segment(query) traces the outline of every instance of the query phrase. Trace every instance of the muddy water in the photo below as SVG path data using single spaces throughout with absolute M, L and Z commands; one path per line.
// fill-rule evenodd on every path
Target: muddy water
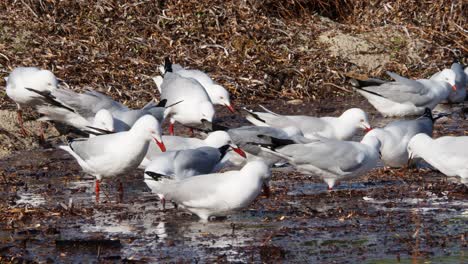
M 156 197 L 148 191 L 140 170 L 121 178 L 125 188 L 124 200 L 119 202 L 116 182 L 108 181 L 104 183 L 100 204 L 94 201 L 94 179 L 83 174 L 73 159 L 61 150 L 50 149 L 18 153 L 0 161 L 0 262 L 9 260 L 47 262 L 97 262 L 116 263 L 124 261 L 147 262 L 210 262 L 214 261 L 247 262 L 350 263 L 427 263 L 466 263 L 468 259 L 467 237 L 468 233 L 468 188 L 456 180 L 448 179 L 441 174 L 427 169 L 421 171 L 376 169 L 362 178 L 342 183 L 334 192 L 328 192 L 324 183 L 312 177 L 296 173 L 289 167 L 274 169 L 271 198 L 259 197 L 251 207 L 227 217 L 207 224 L 199 223 L 197 218 L 170 206 L 163 212 Z M 333 104 L 316 103 L 312 106 L 267 103 L 266 105 L 280 112 L 337 115 L 344 107 L 344 103 L 338 101 Z M 468 129 L 466 122 L 456 114 L 436 125 L 436 135 L 450 134 L 461 135 Z M 380 118 L 363 100 L 347 98 L 346 107 L 361 106 L 371 112 L 373 124 L 383 125 L 391 120 Z M 242 120 L 221 115 L 220 119 L 227 124 L 245 124 Z

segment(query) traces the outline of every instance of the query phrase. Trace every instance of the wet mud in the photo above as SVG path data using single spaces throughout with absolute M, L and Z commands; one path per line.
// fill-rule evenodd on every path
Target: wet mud
M 342 183 L 333 191 L 327 191 L 326 184 L 313 176 L 299 174 L 290 167 L 274 168 L 271 184 L 272 193 L 269 198 L 260 196 L 250 207 L 222 219 L 216 219 L 208 223 L 200 223 L 196 217 L 169 205 L 163 210 L 156 196 L 152 194 L 143 181 L 143 171 L 138 171 L 120 178 L 124 185 L 124 198 L 119 202 L 117 181 L 109 180 L 103 182 L 100 204 L 94 201 L 94 178 L 84 174 L 71 156 L 59 149 L 40 149 L 16 152 L 0 161 L 0 262 L 83 263 L 157 263 L 174 262 L 191 263 L 204 262 L 309 263 L 358 263 L 468 263 L 468 187 L 455 178 L 449 178 L 429 168 L 415 169 L 386 169 L 381 166 L 360 178 Z M 345 108 L 360 106 L 370 113 L 372 125 L 382 126 L 392 120 L 382 118 L 364 101 L 354 97 L 341 101 L 308 103 L 264 102 L 265 106 L 279 112 L 324 115 L 337 115 Z M 442 119 L 435 127 L 435 136 L 450 134 L 463 136 L 468 127 L 458 108 L 451 117 Z M 237 125 L 248 124 L 239 117 L 230 117 L 223 109 L 219 118 L 224 124 Z M 179 127 L 178 131 L 187 132 Z

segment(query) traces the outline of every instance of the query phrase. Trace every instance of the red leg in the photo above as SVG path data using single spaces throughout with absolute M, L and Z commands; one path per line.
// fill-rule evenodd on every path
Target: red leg
M 162 198 L 161 201 L 163 208 L 164 211 L 165 209 L 165 201 L 166 203 L 165 198 Z
M 95 185 L 95 194 L 96 202 L 99 202 L 99 198 L 100 186 L 100 180 L 96 180 Z
M 333 189 L 333 187 L 328 186 L 327 190 L 330 191 L 334 190 Z
M 120 181 L 119 180 L 119 185 L 118 189 L 119 195 L 119 201 L 122 202 L 123 200 L 124 191 L 122 182 Z
M 194 132 L 193 128 L 189 128 L 190 136 L 190 137 L 194 137 Z
M 174 134 L 174 125 L 172 122 L 169 126 L 169 133 L 172 137 Z
M 17 111 L 17 116 L 18 122 L 20 126 L 21 130 L 21 132 L 23 135 L 24 136 L 28 136 L 28 134 L 25 128 L 24 129 L 24 124 L 22 116 L 22 111 L 23 110 L 19 109 Z

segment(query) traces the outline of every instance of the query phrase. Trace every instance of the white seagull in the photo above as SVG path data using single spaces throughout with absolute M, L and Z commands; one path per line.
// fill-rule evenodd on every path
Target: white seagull
M 223 216 L 233 211 L 241 209 L 250 205 L 260 193 L 262 188 L 268 193 L 267 185 L 271 175 L 269 167 L 263 161 L 251 161 L 244 166 L 241 170 L 219 173 L 207 174 L 191 177 L 180 181 L 161 178 L 154 181 L 153 187 L 155 192 L 163 194 L 168 199 L 173 201 L 180 206 L 197 215 L 203 222 L 207 222 L 210 216 Z
M 466 91 L 468 83 L 468 78 L 467 73 L 464 72 L 468 70 L 468 68 L 464 71 L 463 67 L 460 63 L 456 62 L 454 62 L 451 66 L 451 70 L 455 73 L 456 77 L 455 78 L 455 86 L 458 88 L 454 91 L 453 89 L 450 93 L 449 97 L 447 98 L 449 103 L 463 103 L 466 97 Z M 437 72 L 439 73 L 434 74 L 430 79 L 438 78 L 437 76 L 442 72 Z
M 450 69 L 445 69 L 431 79 L 427 79 L 411 80 L 391 72 L 386 73 L 396 81 L 390 82 L 383 82 L 381 85 L 361 87 L 355 87 L 357 91 L 362 95 L 384 116 L 399 116 L 418 115 L 423 114 L 425 108 L 433 109 L 438 104 L 449 97 L 451 91 L 457 91 L 455 83 L 456 75 L 454 71 Z
M 358 108 L 353 108 L 346 110 L 340 117 L 315 117 L 299 115 L 279 115 L 263 107 L 268 112 L 256 112 L 245 109 L 248 113 L 246 119 L 256 126 L 269 126 L 279 128 L 295 127 L 299 129 L 306 138 L 313 139 L 318 136 L 332 139 L 345 140 L 351 139 L 358 129 L 361 129 L 367 132 L 367 131 L 371 130 L 367 114 L 362 110 Z
M 180 64 L 172 64 L 172 68 L 173 72 L 183 77 L 196 79 L 203 87 L 207 93 L 212 103 L 216 105 L 226 106 L 233 114 L 235 111 L 230 101 L 230 97 L 228 91 L 224 87 L 220 85 L 215 83 L 207 74 L 199 70 L 183 68 Z M 162 76 L 158 76 L 153 78 L 154 81 L 158 87 L 159 91 L 161 92 L 160 88 L 163 80 Z M 165 74 L 165 69 L 163 65 L 161 65 L 160 70 L 162 74 Z
M 44 70 L 34 67 L 17 67 L 11 72 L 9 76 L 5 78 L 6 82 L 6 93 L 17 105 L 17 118 L 23 134 L 28 135 L 23 125 L 22 110 L 23 107 L 35 107 L 39 105 L 51 104 L 60 107 L 65 108 L 67 107 L 57 102 L 44 97 L 43 95 L 48 95 L 57 89 L 58 81 L 54 74 L 48 70 Z
M 407 165 L 409 156 L 407 150 L 408 143 L 413 136 L 417 134 L 422 133 L 432 136 L 434 122 L 439 117 L 433 118 L 431 110 L 427 108 L 424 115 L 414 120 L 401 120 L 392 122 L 381 128 L 375 128 L 364 136 L 364 138 L 375 137 L 381 142 L 380 151 L 382 160 L 386 166 L 393 167 L 403 167 Z
M 186 179 L 193 176 L 215 172 L 216 172 L 223 168 L 223 159 L 228 150 L 232 146 L 226 145 L 220 148 L 204 147 L 193 149 L 170 151 L 163 153 L 154 158 L 145 170 L 145 182 L 149 188 L 153 190 L 153 184 L 161 177 L 178 180 Z M 165 208 L 165 199 L 163 194 L 157 193 L 162 202 L 164 210 Z
M 187 78 L 172 72 L 172 65 L 169 59 L 166 57 L 165 66 L 166 72 L 164 75 L 164 79 L 161 85 L 161 100 L 166 99 L 168 105 L 177 104 L 167 108 L 169 109 L 167 115 L 170 119 L 170 123 L 169 130 L 171 135 L 174 135 L 174 124 L 176 121 L 186 126 L 199 126 L 204 121 L 212 122 L 215 112 L 213 105 L 207 93 L 201 84 L 193 78 Z
M 327 184 L 330 191 L 338 180 L 343 180 L 357 177 L 366 173 L 377 165 L 379 158 L 380 141 L 374 137 L 366 137 L 361 142 L 343 141 L 323 138 L 314 140 L 310 143 L 304 144 L 296 144 L 292 141 L 275 139 L 270 137 L 271 143 L 262 145 L 272 149 L 264 148 L 265 150 L 280 156 L 296 167 L 300 172 L 311 173 L 322 178 Z
M 38 112 L 44 115 L 43 120 L 52 120 L 67 124 L 79 129 L 88 126 L 85 122 L 92 122 L 98 111 L 104 109 L 110 112 L 113 118 L 114 128 L 115 133 L 129 130 L 138 119 L 143 116 L 148 114 L 153 115 L 161 124 L 165 116 L 165 102 L 164 100 L 157 104 L 152 101 L 140 109 L 131 109 L 107 96 L 96 91 L 87 91 L 83 93 L 77 93 L 68 89 L 56 89 L 49 95 L 44 95 L 44 97 L 61 104 L 67 106 L 67 108 L 59 107 L 52 105 L 48 105 L 37 107 Z
M 461 177 L 463 183 L 468 183 L 468 136 L 461 136 L 457 137 L 451 136 L 446 136 L 434 139 L 427 135 L 422 133 L 414 136 L 410 141 L 408 145 L 408 152 L 411 158 L 419 157 L 423 159 L 439 171 L 448 176 L 457 176 Z
M 137 168 L 145 156 L 150 141 L 154 140 L 161 150 L 165 152 L 165 146 L 161 138 L 161 128 L 159 123 L 152 115 L 145 115 L 138 120 L 129 131 L 106 135 L 97 136 L 92 138 L 85 138 L 73 140 L 66 146 L 59 146 L 72 155 L 85 172 L 90 174 L 96 177 L 96 200 L 99 200 L 99 184 L 101 179 L 114 177 L 130 171 Z
M 209 134 L 205 139 L 191 138 L 176 136 L 162 136 L 162 139 L 165 143 L 165 145 L 169 151 L 173 151 L 190 149 L 194 149 L 202 147 L 206 147 L 219 148 L 226 145 L 230 145 L 235 152 L 244 158 L 247 156 L 244 151 L 236 145 L 232 141 L 228 133 L 224 131 L 216 131 Z M 144 159 L 143 160 L 139 167 L 142 168 L 146 168 L 150 162 L 160 154 L 161 154 L 161 150 L 155 146 L 150 145 Z

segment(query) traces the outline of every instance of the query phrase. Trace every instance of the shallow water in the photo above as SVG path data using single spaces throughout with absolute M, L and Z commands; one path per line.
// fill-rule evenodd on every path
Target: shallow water
M 0 161 L 2 172 L 0 179 L 0 260 L 18 260 L 68 262 L 120 262 L 124 260 L 140 262 L 206 262 L 213 261 L 248 262 L 357 263 L 393 263 L 398 261 L 405 263 L 466 263 L 468 259 L 467 237 L 468 233 L 468 188 L 456 180 L 447 179 L 438 172 L 376 169 L 364 177 L 343 183 L 331 192 L 326 191 L 326 184 L 313 177 L 298 174 L 288 167 L 274 169 L 271 198 L 259 197 L 253 205 L 224 219 L 218 219 L 209 223 L 200 223 L 196 217 L 168 205 L 166 211 L 162 211 L 157 197 L 151 194 L 143 181 L 143 172 L 139 171 L 121 178 L 125 188 L 124 200 L 118 203 L 117 182 L 106 181 L 103 185 L 100 204 L 94 201 L 94 179 L 83 174 L 73 159 L 63 151 L 52 149 L 19 153 Z M 341 110 L 338 102 L 337 107 L 311 106 L 267 105 L 277 111 L 293 113 L 326 114 L 338 114 Z M 466 122 L 456 118 L 446 120 L 436 126 L 436 135 L 450 133 L 461 135 L 467 128 Z M 232 119 L 222 115 L 220 119 L 229 124 L 245 124 L 238 118 Z M 372 124 L 385 124 L 391 120 L 373 117 Z M 351 102 L 359 106 L 363 101 Z M 365 108 L 375 114 L 367 104 Z

